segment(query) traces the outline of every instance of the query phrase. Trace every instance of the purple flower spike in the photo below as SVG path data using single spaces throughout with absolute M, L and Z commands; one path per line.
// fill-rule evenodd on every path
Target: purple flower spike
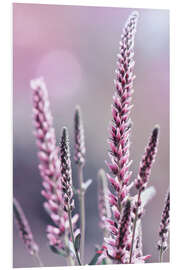
M 57 248 L 61 248 L 63 243 L 62 237 L 64 234 L 65 223 L 68 217 L 67 216 L 63 209 L 64 205 L 63 206 L 62 189 L 60 179 L 60 166 L 58 158 L 58 148 L 56 145 L 55 131 L 53 125 L 53 121 L 49 101 L 48 94 L 44 80 L 40 78 L 31 81 L 31 86 L 33 90 L 33 116 L 34 120 L 36 141 L 38 148 L 38 156 L 40 164 L 39 165 L 40 174 L 43 180 L 42 184 L 44 188 L 41 193 L 47 201 L 43 204 L 46 210 L 50 216 L 56 226 L 53 226 L 54 229 L 50 231 L 47 227 L 47 236 L 51 245 L 53 241 Z M 59 233 L 53 233 L 58 230 Z
M 75 151 L 74 155 L 74 159 L 76 163 L 83 166 L 85 163 L 85 154 L 86 150 L 85 147 L 84 134 L 83 121 L 82 123 L 81 111 L 79 106 L 76 106 L 74 120 L 74 126 L 75 142 L 74 151 Z
M 147 185 L 151 170 L 153 162 L 154 162 L 157 150 L 157 149 L 159 130 L 158 126 L 156 126 L 153 131 L 148 145 L 146 149 L 142 160 L 140 164 L 139 174 L 137 179 L 135 181 L 135 185 L 138 190 L 141 191 L 145 189 Z
M 164 208 L 162 214 L 161 220 L 160 227 L 159 235 L 160 239 L 158 242 L 158 248 L 160 251 L 160 261 L 162 261 L 162 254 L 167 250 L 168 244 L 167 242 L 168 238 L 169 229 L 170 217 L 169 213 L 170 209 L 170 192 L 168 192 L 166 199 Z
M 131 127 L 131 121 L 129 117 L 132 106 L 131 103 L 131 96 L 133 92 L 133 83 L 134 77 L 133 73 L 134 63 L 133 57 L 134 53 L 134 41 L 138 16 L 138 12 L 133 12 L 130 16 L 124 28 L 123 33 L 121 37 L 116 73 L 115 86 L 116 90 L 113 97 L 112 111 L 113 119 L 111 128 L 110 133 L 110 138 L 109 142 L 110 146 L 110 158 L 111 162 L 107 164 L 111 172 L 114 176 L 114 181 L 113 178 L 109 178 L 116 191 L 118 192 L 118 197 L 124 199 L 128 193 L 126 188 L 125 188 L 128 184 L 132 173 L 128 170 L 131 163 L 129 160 L 129 144 L 130 146 L 129 138 Z
M 60 159 L 61 163 L 60 167 L 61 171 L 61 177 L 62 187 L 64 199 L 64 209 L 67 213 L 70 209 L 71 211 L 74 207 L 73 193 L 72 186 L 72 174 L 71 167 L 70 152 L 69 145 L 68 132 L 66 128 L 65 127 L 62 129 L 62 133 L 60 145 Z
M 17 225 L 18 229 L 19 229 L 20 235 L 22 239 L 23 240 L 26 247 L 31 255 L 34 255 L 38 253 L 39 249 L 39 248 L 35 241 L 34 240 L 33 235 L 31 231 L 30 227 L 23 211 L 18 201 L 14 198 L 13 201 L 13 210 Z
M 109 227 L 112 237 L 104 240 L 108 245 L 105 245 L 105 246 L 107 254 L 111 259 L 118 261 L 118 263 L 123 263 L 123 264 L 128 262 L 129 254 L 129 245 L 131 233 L 131 201 L 128 199 L 125 204 L 124 209 L 122 215 L 121 222 L 119 223 L 114 222 L 110 220 L 107 220 L 107 224 L 110 223 Z
M 39 168 L 41 176 L 45 182 L 52 180 L 55 182 L 59 179 L 58 158 L 58 154 L 57 156 L 58 149 L 56 145 L 55 131 L 53 127 L 53 121 L 49 101 L 47 89 L 43 79 L 39 78 L 31 81 L 31 86 L 33 90 L 33 114 L 35 129 L 36 142 L 39 150 L 38 155 L 40 162 Z

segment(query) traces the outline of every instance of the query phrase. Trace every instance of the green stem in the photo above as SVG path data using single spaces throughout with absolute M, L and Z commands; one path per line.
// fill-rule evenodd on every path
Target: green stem
M 70 229 L 71 235 L 73 244 L 76 257 L 79 265 L 82 265 L 80 260 L 78 252 L 75 247 L 75 242 L 72 226 L 72 224 L 71 217 L 72 219 L 71 215 L 71 211 L 69 205 L 68 206 L 68 214 Z
M 80 165 L 78 167 L 79 188 L 80 190 L 79 196 L 80 206 L 80 224 L 81 232 L 80 249 L 80 256 L 82 264 L 83 264 L 84 260 L 84 252 L 85 234 L 85 202 L 83 186 L 83 167 L 84 166 Z
M 136 226 L 138 217 L 138 206 L 137 206 L 135 214 L 135 218 L 133 224 L 133 231 L 131 245 L 130 253 L 129 264 L 131 263 L 132 259 L 133 249 L 135 234 L 136 230 Z M 137 202 L 140 200 L 141 192 L 141 190 L 139 190 Z

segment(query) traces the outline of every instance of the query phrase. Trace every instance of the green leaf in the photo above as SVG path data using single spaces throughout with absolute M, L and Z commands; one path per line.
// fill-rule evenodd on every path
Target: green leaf
M 88 265 L 96 265 L 98 259 L 101 254 L 97 253 L 96 253 L 94 257 L 92 259 Z
M 60 249 L 59 249 L 56 247 L 51 245 L 49 246 L 51 250 L 51 251 L 55 253 L 56 254 L 66 257 L 69 255 L 69 251 L 68 248 Z
M 78 251 L 80 247 L 81 234 L 80 233 L 76 236 L 75 243 L 75 250 Z

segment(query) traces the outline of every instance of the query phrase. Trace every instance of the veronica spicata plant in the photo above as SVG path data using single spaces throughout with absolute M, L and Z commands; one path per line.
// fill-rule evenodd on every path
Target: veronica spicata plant
M 156 192 L 153 186 L 147 187 L 150 180 L 150 173 L 158 150 L 159 128 L 157 124 L 153 129 L 139 167 L 139 171 L 136 179 L 131 179 L 132 173 L 130 169 L 131 164 L 130 155 L 130 138 L 132 122 L 130 116 L 132 105 L 132 96 L 134 89 L 133 82 L 135 77 L 134 72 L 134 45 L 139 13 L 135 10 L 129 17 L 124 27 L 119 46 L 119 52 L 117 56 L 117 65 L 114 83 L 115 87 L 111 109 L 112 113 L 112 120 L 109 130 L 108 150 L 109 160 L 105 162 L 110 172 L 105 172 L 102 168 L 98 172 L 98 196 L 99 226 L 103 234 L 101 246 L 96 246 L 95 255 L 88 264 L 129 264 L 144 263 L 152 256 L 143 254 L 142 218 L 146 204 L 154 197 Z M 85 208 L 85 194 L 93 180 L 84 181 L 83 172 L 86 160 L 85 134 L 80 106 L 76 106 L 74 116 L 74 161 L 77 170 L 78 188 L 74 186 L 71 164 L 70 145 L 67 128 L 63 126 L 58 147 L 57 144 L 47 89 L 43 77 L 31 81 L 31 87 L 33 91 L 33 118 L 36 142 L 38 150 L 39 168 L 43 189 L 40 193 L 45 197 L 44 207 L 52 221 L 53 225 L 47 225 L 46 233 L 51 251 L 65 257 L 67 265 L 84 265 L 86 261 L 84 254 L 85 242 L 86 213 Z M 31 255 L 35 255 L 41 265 L 38 253 L 39 250 L 23 212 L 17 201 L 14 199 L 14 213 L 21 236 Z M 168 192 L 160 224 L 158 247 L 161 263 L 163 258 L 163 254 L 167 248 L 169 224 L 170 196 Z M 76 194 L 79 199 L 80 210 L 78 214 L 74 201 Z M 132 187 L 136 190 L 136 194 L 132 195 Z M 77 224 L 79 218 L 80 229 Z

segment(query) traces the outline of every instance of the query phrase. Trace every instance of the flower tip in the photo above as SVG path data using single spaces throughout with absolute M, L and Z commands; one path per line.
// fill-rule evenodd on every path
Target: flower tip
M 76 105 L 75 107 L 75 111 L 76 113 L 80 113 L 81 109 L 80 105 Z
M 67 138 L 68 132 L 67 127 L 63 126 L 65 127 L 62 127 L 62 136 L 63 138 Z
M 36 88 L 43 85 L 44 83 L 44 79 L 41 75 L 41 77 L 34 79 L 30 80 L 30 87 L 34 90 L 38 89 Z
M 154 129 L 153 130 L 153 134 L 151 134 L 155 137 L 157 137 L 159 133 L 160 129 L 159 125 L 155 125 Z
M 136 17 L 138 18 L 139 16 L 139 12 L 136 10 L 132 12 L 131 16 Z

